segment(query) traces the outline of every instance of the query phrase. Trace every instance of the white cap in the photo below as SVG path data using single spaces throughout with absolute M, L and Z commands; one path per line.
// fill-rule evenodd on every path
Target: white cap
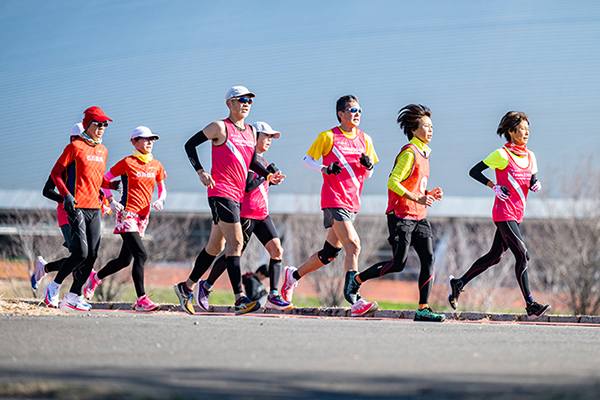
M 242 86 L 233 86 L 233 87 L 229 89 L 226 95 L 226 100 L 228 100 L 234 97 L 246 96 L 251 97 L 255 97 L 256 95 L 248 90 L 246 87 Z
M 148 138 L 153 137 L 159 140 L 159 136 L 151 131 L 148 127 L 143 126 L 139 126 L 133 130 L 131 134 L 131 140 L 138 138 Z
M 81 123 L 77 123 L 71 128 L 70 132 L 70 136 L 80 136 L 83 131 L 84 131 L 83 124 Z
M 260 132 L 268 134 L 273 135 L 273 138 L 276 139 L 280 138 L 281 134 L 279 131 L 276 131 L 272 129 L 270 125 L 265 122 L 258 121 L 251 125 L 256 129 L 257 132 Z

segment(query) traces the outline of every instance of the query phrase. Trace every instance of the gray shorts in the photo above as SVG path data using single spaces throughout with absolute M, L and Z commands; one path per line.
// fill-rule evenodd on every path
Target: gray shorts
M 334 220 L 341 221 L 348 221 L 353 223 L 355 221 L 357 213 L 351 212 L 345 209 L 341 208 L 323 208 L 324 218 L 324 227 L 327 229 L 333 226 Z

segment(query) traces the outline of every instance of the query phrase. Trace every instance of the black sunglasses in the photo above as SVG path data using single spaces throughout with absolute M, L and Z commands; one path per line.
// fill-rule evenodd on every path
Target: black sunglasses
M 240 97 L 238 98 L 234 98 L 231 100 L 237 100 L 239 102 L 243 104 L 251 104 L 253 103 L 253 99 L 252 98 Z
M 108 122 L 99 122 L 93 121 L 92 124 L 93 124 L 100 128 L 101 127 L 108 127 Z

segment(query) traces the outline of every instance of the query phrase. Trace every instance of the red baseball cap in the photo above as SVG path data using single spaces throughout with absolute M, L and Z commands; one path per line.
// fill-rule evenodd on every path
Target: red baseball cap
M 106 115 L 102 109 L 96 106 L 92 106 L 85 110 L 84 112 L 83 125 L 84 129 L 88 128 L 90 123 L 94 121 L 98 122 L 113 121 Z

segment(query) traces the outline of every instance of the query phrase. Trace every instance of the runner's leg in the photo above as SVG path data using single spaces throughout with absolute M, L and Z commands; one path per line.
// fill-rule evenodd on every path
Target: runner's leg
M 89 209 L 84 210 L 87 215 L 87 226 L 86 233 L 88 245 L 88 254 L 83 264 L 73 271 L 73 283 L 71 287 L 70 292 L 78 295 L 79 297 L 82 293 L 82 289 L 86 282 L 93 268 L 93 266 L 97 258 L 101 239 L 101 213 L 100 209 Z
M 492 266 L 498 264 L 508 247 L 502 236 L 502 233 L 497 228 L 492 245 L 488 253 L 487 253 L 474 262 L 468 271 L 464 273 L 462 277 L 458 279 L 457 283 L 460 289 L 473 279 L 485 271 Z M 497 227 L 498 223 L 496 223 Z

